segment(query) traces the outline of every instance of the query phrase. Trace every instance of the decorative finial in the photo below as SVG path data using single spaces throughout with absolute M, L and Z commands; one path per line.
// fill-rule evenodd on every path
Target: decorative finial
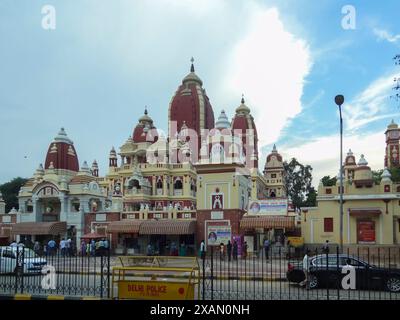
M 274 143 L 272 152 L 276 152 L 277 151 L 276 146 Z
M 244 104 L 245 102 L 244 98 L 244 94 L 242 94 L 242 96 L 241 103 Z
M 146 104 L 144 114 L 147 115 L 148 113 L 147 109 L 147 105 Z
M 195 72 L 194 66 L 193 62 L 194 64 L 194 59 L 192 56 L 190 62 L 191 60 L 191 67 L 190 72 Z

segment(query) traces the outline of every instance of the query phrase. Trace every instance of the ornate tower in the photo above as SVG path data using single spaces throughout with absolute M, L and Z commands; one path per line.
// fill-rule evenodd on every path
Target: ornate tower
M 182 81 L 182 83 L 178 88 L 171 100 L 169 107 L 169 136 L 172 140 L 181 131 L 184 124 L 190 129 L 194 130 L 197 134 L 197 152 L 201 146 L 201 134 L 203 129 L 212 129 L 214 126 L 214 113 L 208 97 L 204 88 L 202 87 L 203 83 L 201 79 L 196 75 L 192 57 L 191 62 L 192 62 L 190 72 Z
M 265 165 L 263 173 L 267 183 L 267 197 L 286 197 L 285 184 L 285 170 L 283 164 L 283 158 L 278 152 L 274 143 L 273 149 L 269 155 L 267 156 Z
M 391 168 L 396 167 L 400 167 L 399 154 L 400 129 L 393 119 L 392 121 L 387 128 L 386 132 L 385 133 L 386 139 L 385 162 L 384 166 L 390 169 Z
M 257 132 L 253 116 L 250 113 L 250 108 L 246 106 L 245 101 L 243 95 L 242 97 L 240 106 L 236 109 L 236 113 L 232 121 L 232 126 L 233 136 L 241 138 L 243 147 L 241 151 L 244 156 L 246 160 L 246 167 L 250 169 L 258 169 L 258 139 Z
M 93 176 L 98 177 L 99 175 L 99 170 L 98 165 L 96 160 L 94 160 L 92 164 L 92 169 L 91 167 L 92 174 Z
M 109 167 L 117 167 L 117 155 L 115 150 L 113 146 L 112 148 L 109 155 Z

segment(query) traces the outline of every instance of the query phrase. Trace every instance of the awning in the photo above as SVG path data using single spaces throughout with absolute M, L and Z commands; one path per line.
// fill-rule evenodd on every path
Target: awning
M 67 229 L 67 222 L 22 222 L 20 223 L 13 224 L 12 229 L 12 234 L 17 235 L 57 235 L 65 233 Z
M 107 232 L 110 233 L 139 233 L 139 230 L 140 226 L 143 222 L 143 220 L 133 220 L 125 219 L 127 220 L 115 221 L 114 221 L 108 224 L 107 228 Z
M 196 220 L 145 220 L 140 227 L 139 234 L 146 235 L 150 235 L 154 234 L 159 235 L 175 235 L 194 234 L 196 229 Z
M 85 234 L 80 237 L 82 239 L 99 239 L 107 237 L 105 235 L 101 235 L 96 233 L 87 233 L 89 234 Z
M 376 217 L 380 215 L 382 213 L 380 209 L 366 208 L 361 208 L 357 209 L 349 209 L 350 213 L 351 216 L 356 217 Z
M 244 217 L 240 222 L 240 228 L 245 229 L 268 228 L 290 228 L 295 229 L 295 222 L 294 217 L 284 216 L 259 216 L 257 217 Z

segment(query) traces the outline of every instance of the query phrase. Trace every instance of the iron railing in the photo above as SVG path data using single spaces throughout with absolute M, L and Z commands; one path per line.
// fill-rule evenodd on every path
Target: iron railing
M 80 254 L 73 254 L 57 250 L 46 255 L 35 253 L 33 250 L 21 246 L 13 248 L 7 247 L 0 247 L 0 295 L 6 295 L 19 293 L 37 295 L 89 296 L 95 296 L 103 298 L 109 297 L 110 277 L 110 252 L 106 249 L 99 251 L 92 255 Z
M 344 250 L 344 253 L 339 253 L 339 247 L 332 246 L 327 250 L 311 249 L 305 260 L 304 258 L 307 247 L 300 250 L 289 247 L 280 247 L 269 247 L 268 250 L 262 249 L 245 257 L 229 258 L 226 251 L 222 254 L 218 247 L 208 249 L 205 258 L 200 264 L 202 270 L 201 279 L 200 299 L 211 300 L 332 300 L 400 300 L 400 248 L 361 248 Z M 309 281 L 304 281 L 307 274 Z

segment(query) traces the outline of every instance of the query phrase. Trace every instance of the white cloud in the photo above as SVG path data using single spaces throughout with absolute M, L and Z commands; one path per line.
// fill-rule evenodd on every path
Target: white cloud
M 237 96 L 244 92 L 246 103 L 250 108 L 255 119 L 261 146 L 275 142 L 278 138 L 287 121 L 300 113 L 302 109 L 301 102 L 305 78 L 309 73 L 312 65 L 311 56 L 308 45 L 305 40 L 299 38 L 287 31 L 279 16 L 277 8 L 264 9 L 252 4 L 253 10 L 247 20 L 250 24 L 245 35 L 233 49 L 228 65 L 228 71 L 224 80 L 226 94 Z
M 343 106 L 343 113 L 347 130 L 354 132 L 366 125 L 378 120 L 395 117 L 399 115 L 400 113 L 396 113 L 390 112 L 389 106 L 390 108 L 389 98 L 391 89 L 393 85 L 393 79 L 400 76 L 400 73 L 393 73 L 393 74 L 382 76 L 373 82 L 364 90 L 348 103 Z
M 400 34 L 394 35 L 387 31 L 387 30 L 376 28 L 374 28 L 373 31 L 376 36 L 377 36 L 378 40 L 383 40 L 387 41 L 391 43 L 395 43 L 400 40 Z
M 317 186 L 321 178 L 326 175 L 335 176 L 339 173 L 340 153 L 339 146 L 340 144 L 339 135 L 334 135 L 317 138 L 305 144 L 292 147 L 281 146 L 281 155 L 286 159 L 290 159 L 294 157 L 300 162 L 304 164 L 310 164 L 313 168 L 313 185 Z M 356 134 L 352 135 L 344 136 L 343 141 L 343 161 L 350 148 L 356 157 L 357 163 L 361 154 L 364 154 L 369 166 L 374 170 L 382 169 L 384 165 L 385 143 L 384 130 L 375 133 L 364 135 L 360 135 Z
M 370 167 L 375 170 L 382 169 L 384 165 L 385 145 L 384 128 L 376 132 L 366 132 L 359 129 L 365 129 L 366 125 L 378 120 L 398 117 L 400 113 L 396 113 L 390 112 L 388 100 L 391 87 L 393 83 L 393 78 L 400 75 L 395 74 L 385 75 L 375 80 L 365 89 L 343 106 L 343 115 L 345 126 L 345 134 L 343 140 L 343 161 L 349 148 L 352 149 L 358 161 L 361 154 L 364 154 L 369 163 Z M 312 139 L 306 143 L 293 146 L 289 145 L 284 145 L 280 147 L 282 155 L 285 159 L 296 158 L 302 163 L 309 164 L 313 167 L 313 185 L 317 186 L 321 178 L 326 175 L 337 175 L 339 170 L 339 142 L 339 134 L 325 136 Z

